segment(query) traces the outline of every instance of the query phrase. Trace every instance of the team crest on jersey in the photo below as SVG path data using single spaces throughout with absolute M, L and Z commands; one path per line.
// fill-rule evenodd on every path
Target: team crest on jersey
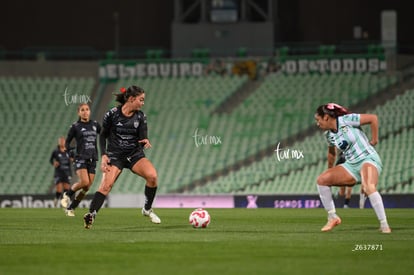
M 346 126 L 342 126 L 341 129 L 342 132 L 345 133 L 349 130 L 348 129 Z
M 137 121 L 134 121 L 134 127 L 137 128 L 138 128 L 139 124 L 139 121 L 135 120 Z
M 97 130 L 96 126 L 94 126 L 92 127 L 95 132 Z

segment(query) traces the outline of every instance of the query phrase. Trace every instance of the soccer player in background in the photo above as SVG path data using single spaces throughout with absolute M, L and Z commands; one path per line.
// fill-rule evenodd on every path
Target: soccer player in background
M 331 191 L 331 186 L 352 186 L 360 181 L 362 185 L 363 190 L 367 196 L 373 208 L 380 223 L 380 231 L 383 233 L 392 233 L 388 224 L 382 198 L 376 188 L 378 181 L 378 177 L 382 170 L 382 165 L 380 157 L 373 147 L 378 143 L 378 119 L 376 115 L 372 114 L 362 114 L 350 113 L 346 108 L 334 103 L 328 103 L 318 107 L 315 114 L 316 123 L 319 128 L 326 131 L 325 133 L 328 143 L 328 169 L 318 176 L 317 181 L 317 185 L 322 204 L 328 213 L 328 223 L 320 230 L 324 232 L 329 231 L 341 223 L 341 218 L 337 215 Z M 337 166 L 334 166 L 336 151 L 335 147 L 344 152 L 346 162 Z M 372 132 L 370 141 L 359 126 L 369 124 Z
M 98 159 L 97 138 L 101 130 L 101 127 L 98 122 L 90 120 L 90 116 L 91 112 L 88 104 L 82 102 L 78 107 L 79 120 L 71 125 L 66 140 L 66 148 L 71 151 L 70 144 L 74 138 L 76 141 L 75 168 L 80 182 L 73 184 L 69 190 L 63 194 L 61 201 L 62 207 L 66 208 L 65 212 L 67 216 L 76 216 L 74 211 L 85 196 L 90 188 L 94 180 L 96 172 L 96 163 Z M 73 200 L 72 198 L 78 190 L 80 190 Z
M 58 143 L 57 148 L 53 150 L 50 159 L 50 163 L 55 167 L 54 172 L 55 196 L 55 208 L 62 195 L 62 193 L 68 191 L 70 187 L 70 181 L 72 173 L 70 165 L 71 165 L 71 161 L 70 156 L 66 149 L 65 144 L 65 137 L 58 137 Z
M 90 205 L 89 212 L 84 215 L 84 225 L 86 229 L 91 228 L 97 213 L 99 211 L 117 179 L 124 168 L 128 168 L 134 173 L 142 177 L 146 180 L 144 195 L 145 195 L 145 204 L 141 211 L 143 216 L 148 216 L 152 222 L 157 224 L 161 223 L 160 218 L 152 211 L 152 204 L 156 195 L 157 185 L 157 172 L 153 165 L 145 156 L 144 149 L 152 147 L 148 139 L 146 115 L 141 110 L 144 104 L 145 98 L 145 91 L 141 88 L 137 86 L 131 86 L 127 89 L 121 87 L 121 93 L 116 95 L 116 101 L 121 104 L 117 107 L 113 108 L 105 114 L 102 125 L 103 129 L 100 137 L 101 161 L 101 167 L 103 174 L 101 183 Z

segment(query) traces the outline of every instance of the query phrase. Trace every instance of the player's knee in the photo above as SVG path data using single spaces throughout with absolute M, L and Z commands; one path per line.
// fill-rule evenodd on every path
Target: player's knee
M 154 170 L 154 171 L 149 173 L 145 176 L 146 182 L 147 180 L 147 185 L 151 186 L 152 187 L 158 186 L 157 185 L 157 180 L 158 180 L 156 171 Z
M 79 181 L 80 187 L 80 188 L 84 189 L 85 188 L 89 188 L 90 184 L 90 181 L 87 179 L 82 179 Z
M 364 187 L 364 191 L 367 196 L 377 191 L 376 188 L 377 187 L 373 184 L 366 184 Z
M 108 195 L 112 188 L 112 186 L 107 184 L 103 184 L 100 186 L 98 191 L 103 194 L 106 195 Z
M 317 179 L 317 181 L 316 179 L 318 185 L 328 185 L 329 181 L 329 178 L 327 174 L 325 173 L 323 173 L 319 175 Z

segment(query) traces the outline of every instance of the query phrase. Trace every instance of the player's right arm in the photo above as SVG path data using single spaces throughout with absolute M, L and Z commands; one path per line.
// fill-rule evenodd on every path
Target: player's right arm
M 68 132 L 65 142 L 65 147 L 68 152 L 70 152 L 73 148 L 70 147 L 70 144 L 74 137 L 75 137 L 75 133 L 76 129 L 74 124 L 72 124 Z
M 99 143 L 101 155 L 101 169 L 104 173 L 105 172 L 109 171 L 110 164 L 109 163 L 109 159 L 107 155 L 107 138 L 109 137 L 110 133 L 111 124 L 112 120 L 112 116 L 113 110 L 110 110 L 105 114 L 102 125 L 101 132 L 99 136 Z
M 336 150 L 335 146 L 329 146 L 328 149 L 328 156 L 327 154 L 328 162 L 328 168 L 332 168 L 334 165 L 336 158 Z
M 51 164 L 55 167 L 58 167 L 60 165 L 58 161 L 57 160 L 56 155 L 56 151 L 54 150 L 51 155 L 50 160 L 49 160 Z

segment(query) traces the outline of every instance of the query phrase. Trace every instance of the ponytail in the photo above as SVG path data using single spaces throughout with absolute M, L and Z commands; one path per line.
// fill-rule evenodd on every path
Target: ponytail
M 329 104 L 325 104 L 318 107 L 316 111 L 316 114 L 322 117 L 323 115 L 327 114 L 332 117 L 336 118 L 350 113 L 350 111 L 346 108 L 338 104 L 334 103 L 327 103 Z
M 133 97 L 138 96 L 146 92 L 140 87 L 134 85 L 127 88 L 123 87 L 120 88 L 120 92 L 119 94 L 115 94 L 115 100 L 121 104 L 122 105 L 126 103 L 129 97 Z

